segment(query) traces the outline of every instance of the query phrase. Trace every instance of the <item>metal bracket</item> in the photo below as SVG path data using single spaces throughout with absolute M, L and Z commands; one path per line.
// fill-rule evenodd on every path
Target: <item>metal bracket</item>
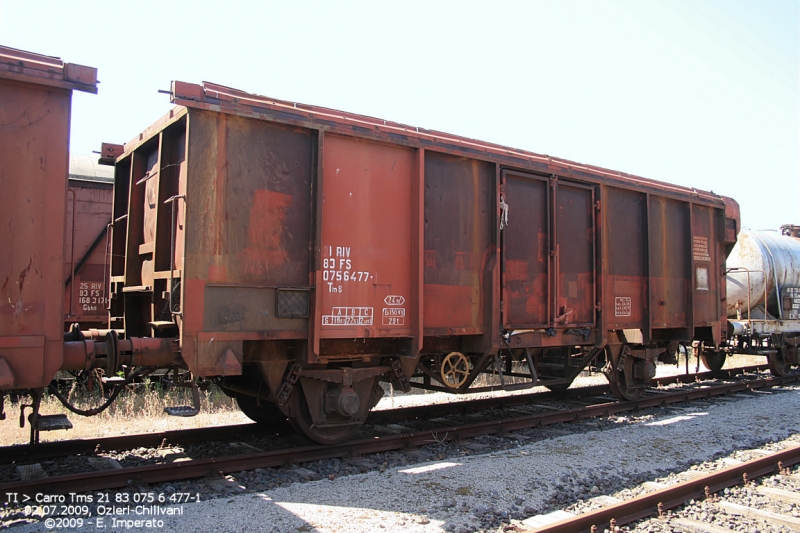
M 394 359 L 391 364 L 392 370 L 391 382 L 393 386 L 397 385 L 397 388 L 401 389 L 405 393 L 409 392 L 411 389 L 410 381 L 403 370 L 402 365 L 398 359 Z
M 171 416 L 190 417 L 196 416 L 200 412 L 201 408 L 199 389 L 195 378 L 187 383 L 179 383 L 176 379 L 175 384 L 182 387 L 190 387 L 192 392 L 193 406 L 185 406 L 165 407 L 164 412 Z M 175 371 L 177 374 L 177 369 Z
M 43 394 L 43 389 L 31 389 L 32 404 L 22 404 L 20 408 L 20 428 L 24 428 L 25 422 L 25 411 L 26 407 L 31 407 L 31 413 L 28 417 L 28 421 L 30 425 L 30 445 L 39 444 L 39 433 L 37 421 L 39 416 L 39 410 Z
M 297 381 L 302 371 L 302 367 L 299 364 L 295 363 L 289 367 L 288 367 L 277 395 L 277 399 L 276 403 L 281 406 L 286 404 Z
M 506 385 L 502 369 L 502 362 L 498 354 L 494 356 L 494 365 L 500 379 L 501 385 L 504 391 L 509 391 L 522 390 L 532 388 L 538 384 L 538 375 L 529 349 L 525 347 L 525 355 L 531 376 L 532 380 L 528 382 Z
M 105 338 L 107 349 L 105 371 L 107 376 L 113 376 L 117 369 L 119 361 L 119 337 L 116 330 L 112 329 L 107 334 Z
M 624 366 L 626 358 L 630 355 L 630 349 L 626 344 L 621 350 L 619 360 L 616 366 L 616 372 L 624 372 Z

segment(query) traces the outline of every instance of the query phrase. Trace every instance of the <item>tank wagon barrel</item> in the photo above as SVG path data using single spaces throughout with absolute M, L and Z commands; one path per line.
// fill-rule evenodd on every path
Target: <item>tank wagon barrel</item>
M 800 363 L 800 354 L 798 348 L 800 341 L 800 226 L 786 225 L 779 231 L 764 231 L 742 230 L 728 260 L 727 287 L 727 309 L 729 318 L 728 333 L 730 340 L 726 350 L 767 356 L 771 371 L 778 375 L 783 375 Z
M 729 258 L 729 266 L 735 269 L 728 272 L 727 283 L 728 289 L 728 317 L 735 317 L 766 304 L 769 313 L 779 318 L 792 313 L 792 295 L 795 288 L 800 287 L 800 239 L 792 236 L 791 230 L 787 228 L 786 233 L 774 231 L 754 231 L 745 229 L 740 232 L 737 244 L 733 249 Z

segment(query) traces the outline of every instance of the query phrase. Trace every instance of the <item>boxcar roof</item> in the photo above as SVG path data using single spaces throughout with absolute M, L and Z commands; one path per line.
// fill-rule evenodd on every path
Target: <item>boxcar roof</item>
M 25 82 L 57 87 L 70 90 L 79 90 L 92 93 L 97 93 L 97 68 L 63 62 L 60 58 L 33 53 L 3 46 L 0 46 L 0 78 L 12 79 Z
M 516 169 L 591 181 L 600 181 L 615 185 L 682 197 L 722 207 L 732 201 L 715 193 L 677 185 L 519 149 L 347 112 L 260 96 L 209 82 L 204 82 L 200 85 L 174 81 L 171 90 L 171 101 L 179 106 L 233 114 L 281 123 L 326 130 L 386 142 L 440 151 L 499 163 Z M 126 153 L 147 140 L 183 114 L 181 109 L 174 109 L 125 146 Z
M 98 156 L 93 154 L 84 154 L 70 153 L 69 160 L 69 179 L 97 183 L 106 183 L 113 184 L 114 178 L 114 169 L 110 166 L 98 164 Z

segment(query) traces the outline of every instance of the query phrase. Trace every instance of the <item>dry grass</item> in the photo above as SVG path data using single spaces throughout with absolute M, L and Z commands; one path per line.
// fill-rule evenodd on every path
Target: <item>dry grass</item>
M 86 417 L 70 413 L 55 396 L 45 392 L 40 410 L 43 415 L 66 414 L 74 425 L 73 429 L 44 432 L 40 435 L 41 442 L 68 439 L 88 439 L 113 435 L 132 434 L 240 423 L 249 421 L 238 408 L 235 401 L 222 393 L 217 387 L 213 386 L 207 391 L 200 391 L 201 413 L 194 417 L 176 417 L 167 415 L 163 410 L 167 406 L 192 405 L 190 390 L 181 388 L 165 390 L 159 385 L 146 383 L 124 389 L 110 407 L 96 416 Z M 8 419 L 0 423 L 3 430 L 0 434 L 0 446 L 28 443 L 30 436 L 30 429 L 26 421 L 25 429 L 18 426 L 20 403 L 6 397 L 4 409 Z M 97 390 L 92 393 L 74 386 L 67 397 L 78 408 L 86 410 L 100 405 L 105 401 Z M 24 398 L 22 403 L 30 403 L 30 398 Z M 26 415 L 31 411 L 26 408 Z

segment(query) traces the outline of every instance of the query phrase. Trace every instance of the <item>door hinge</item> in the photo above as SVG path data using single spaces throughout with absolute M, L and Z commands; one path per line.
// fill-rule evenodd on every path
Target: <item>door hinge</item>
M 599 200 L 598 199 L 595 203 L 595 209 L 596 211 L 600 211 L 601 209 L 601 201 Z

